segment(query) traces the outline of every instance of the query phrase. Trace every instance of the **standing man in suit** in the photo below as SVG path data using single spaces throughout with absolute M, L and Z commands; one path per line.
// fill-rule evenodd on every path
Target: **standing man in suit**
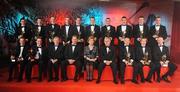
M 43 19 L 39 18 L 37 19 L 37 23 L 33 28 L 32 32 L 33 34 L 32 41 L 32 45 L 36 45 L 36 41 L 39 36 L 43 37 L 42 38 L 43 43 L 41 44 L 45 45 L 46 31 L 46 29 L 44 25 L 43 27 L 42 20 Z
M 15 35 L 17 39 L 21 38 L 21 37 L 25 38 L 25 40 L 28 44 L 29 46 L 32 36 L 32 31 L 30 26 L 28 25 L 27 24 L 25 19 L 23 17 L 20 22 L 20 26 L 16 29 Z
M 148 27 L 144 22 L 144 17 L 142 16 L 141 15 L 138 19 L 138 24 L 134 26 L 134 36 L 135 40 L 134 38 L 135 46 L 141 46 L 140 41 L 142 38 L 148 38 L 149 32 L 149 28 Z
M 53 43 L 53 39 L 56 35 L 57 36 L 61 37 L 62 35 L 60 31 L 61 31 L 60 27 L 61 26 L 57 24 L 55 20 L 55 17 L 51 17 L 50 20 L 50 22 L 47 26 L 46 34 L 47 38 L 46 40 L 46 44 Z
M 54 70 L 55 76 L 54 81 L 58 81 L 59 79 L 59 70 L 58 65 L 61 64 L 62 64 L 62 62 L 64 59 L 64 47 L 62 43 L 61 45 L 61 39 L 57 36 L 56 35 L 53 39 L 53 44 L 50 45 L 48 49 L 48 53 L 49 59 L 48 66 L 49 78 L 48 82 L 51 82 L 53 79 L 53 71 L 51 70 Z
M 164 38 L 162 37 L 158 37 L 157 40 L 158 45 L 155 46 L 153 50 L 153 54 L 154 62 L 156 66 L 157 80 L 157 82 L 160 82 L 161 78 L 160 75 L 160 71 L 161 67 L 168 67 L 168 71 L 162 76 L 162 78 L 164 81 L 169 83 L 171 81 L 166 77 L 171 76 L 172 76 L 177 68 L 177 67 L 174 63 L 170 62 L 169 50 L 168 47 L 167 48 L 164 44 Z
M 135 57 L 134 46 L 133 48 L 130 44 L 130 38 L 125 38 L 124 41 L 124 45 L 121 45 L 120 48 L 120 55 L 119 53 L 120 60 L 119 58 L 120 62 L 119 61 L 120 65 L 120 76 L 121 84 L 124 84 L 125 83 L 124 78 L 125 70 L 126 66 L 132 66 L 133 68 L 133 79 L 135 79 L 135 77 L 136 77 L 138 73 L 138 68 L 136 60 L 135 62 Z M 133 83 L 137 84 L 138 82 L 136 80 L 132 80 Z
M 45 59 L 46 53 L 47 53 L 45 49 L 46 49 L 43 45 L 43 41 L 41 37 L 37 37 L 36 41 L 36 45 L 33 46 L 30 50 L 28 54 L 28 63 L 27 67 L 28 71 L 28 76 L 27 76 L 30 81 L 31 81 L 31 79 L 32 67 L 37 64 L 38 66 L 38 82 L 41 82 L 42 80 L 43 67 Z
M 78 37 L 78 43 L 82 45 L 84 45 L 85 31 L 85 29 L 83 25 L 81 25 L 81 19 L 82 18 L 78 17 L 76 19 L 76 24 L 74 25 L 72 31 L 73 29 L 73 35 L 77 35 Z
M 70 23 L 70 18 L 68 17 L 65 18 L 65 23 L 61 28 L 61 30 L 63 38 L 63 44 L 65 45 L 70 43 L 71 38 L 73 34 L 73 30 L 74 31 L 73 29 L 72 31 L 73 27 Z
M 100 51 L 101 57 L 101 61 L 99 65 L 98 72 L 98 78 L 96 82 L 97 84 L 100 83 L 101 76 L 103 71 L 106 66 L 111 66 L 111 67 L 113 74 L 113 82 L 116 84 L 118 84 L 116 77 L 117 77 L 117 65 L 115 60 L 116 56 L 115 53 L 115 49 L 112 45 L 111 47 L 111 38 L 110 37 L 106 37 L 105 36 L 104 41 L 105 46 L 102 46 Z
M 111 25 L 111 19 L 110 18 L 106 18 L 105 23 L 106 23 L 101 29 L 101 36 L 103 40 L 106 36 L 107 36 L 111 37 L 112 41 L 111 42 L 112 45 L 114 41 L 115 36 L 116 38 L 115 33 L 115 27 Z
M 86 26 L 86 30 L 85 35 L 86 33 L 86 39 L 85 37 L 86 41 L 86 45 L 87 44 L 87 40 L 89 36 L 94 36 L 96 40 L 95 43 L 96 46 L 99 46 L 100 30 L 100 26 L 96 25 L 95 23 L 95 19 L 96 18 L 92 17 L 90 19 L 90 25 Z
M 150 47 L 152 47 L 156 45 L 157 45 L 157 41 L 156 41 L 158 37 L 163 37 L 164 41 L 167 37 L 167 34 L 166 27 L 162 25 L 161 24 L 161 18 L 158 16 L 157 16 L 155 21 L 155 25 L 154 25 L 150 27 L 150 31 L 149 34 L 150 32 L 149 43 Z
M 135 53 L 138 66 L 138 74 L 140 74 L 142 84 L 143 82 L 144 84 L 145 80 L 143 70 L 143 66 L 149 66 L 150 67 L 150 71 L 153 71 L 154 69 L 154 64 L 150 61 L 152 61 L 151 49 L 150 48 L 147 44 L 147 38 L 141 38 L 140 42 L 140 46 L 137 46 L 136 48 L 136 52 Z M 137 76 L 136 76 L 134 80 L 136 80 Z
M 120 45 L 123 45 L 124 44 L 124 40 L 126 37 L 131 38 L 132 36 L 132 30 L 131 26 L 127 24 L 127 19 L 124 15 L 121 19 L 122 24 L 118 26 L 117 27 L 117 37 L 119 40 Z
M 78 42 L 78 36 L 75 35 L 71 37 L 73 38 L 71 39 L 72 43 L 67 45 L 65 48 L 65 60 L 62 64 L 61 68 L 62 72 L 61 70 L 62 74 L 62 81 L 64 81 L 68 80 L 67 73 L 67 65 L 71 65 L 74 64 L 76 68 L 74 79 L 75 83 L 76 82 L 79 80 L 79 76 L 81 73 L 82 66 L 83 52 L 82 47 L 83 49 L 82 45 L 79 45 Z

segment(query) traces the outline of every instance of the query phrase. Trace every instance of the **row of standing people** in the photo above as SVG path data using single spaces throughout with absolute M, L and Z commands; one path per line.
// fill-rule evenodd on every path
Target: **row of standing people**
M 53 17 L 50 18 L 50 24 L 44 26 L 42 22 L 42 19 L 37 19 L 37 24 L 33 27 L 32 28 L 28 26 L 25 19 L 23 19 L 21 20 L 20 25 L 17 29 L 13 37 L 15 37 L 14 40 L 15 41 L 19 38 L 23 36 L 27 41 L 28 43 L 32 45 L 35 44 L 35 40 L 36 40 L 38 36 L 41 36 L 43 40 L 43 44 L 47 46 L 48 44 L 52 42 L 52 38 L 55 36 L 58 36 L 62 38 L 64 44 L 70 43 L 70 40 L 73 35 L 78 35 L 78 40 L 79 42 L 83 42 L 86 46 L 87 44 L 87 40 L 90 35 L 93 35 L 97 39 L 95 43 L 95 44 L 99 46 L 100 45 L 104 42 L 98 40 L 102 39 L 106 36 L 108 36 L 112 37 L 112 43 L 115 41 L 113 41 L 116 37 L 117 38 L 120 45 L 123 45 L 123 39 L 126 37 L 131 38 L 135 38 L 134 41 L 136 46 L 141 44 L 139 42 L 141 38 L 148 38 L 150 47 L 152 47 L 157 43 L 155 39 L 159 36 L 163 37 L 165 40 L 167 37 L 166 27 L 162 25 L 161 24 L 161 19 L 160 17 L 156 17 L 155 23 L 156 24 L 150 27 L 147 26 L 144 21 L 145 20 L 143 16 L 140 16 L 138 19 L 138 24 L 133 26 L 133 27 L 129 25 L 128 26 L 127 19 L 124 15 L 121 19 L 121 25 L 117 26 L 116 28 L 112 25 L 111 24 L 111 20 L 110 18 L 106 18 L 105 21 L 105 25 L 100 28 L 100 26 L 96 25 L 94 16 L 90 18 L 90 25 L 89 25 L 85 27 L 81 24 L 81 18 L 76 18 L 75 25 L 71 25 L 70 23 L 70 19 L 68 18 L 69 17 L 65 18 L 65 24 L 61 26 L 59 25 L 55 22 L 55 18 Z M 11 41 L 12 39 L 12 37 L 6 38 Z

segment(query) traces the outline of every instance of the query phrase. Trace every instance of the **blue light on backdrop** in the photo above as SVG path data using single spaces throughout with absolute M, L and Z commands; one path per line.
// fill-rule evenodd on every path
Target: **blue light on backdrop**
M 101 26 L 103 23 L 103 18 L 105 17 L 105 13 L 104 9 L 103 9 L 99 7 L 94 7 L 96 8 L 89 8 L 86 13 L 82 14 L 81 18 L 82 16 L 82 22 L 85 26 L 86 25 L 90 24 L 90 17 L 95 17 L 95 20 L 96 24 Z

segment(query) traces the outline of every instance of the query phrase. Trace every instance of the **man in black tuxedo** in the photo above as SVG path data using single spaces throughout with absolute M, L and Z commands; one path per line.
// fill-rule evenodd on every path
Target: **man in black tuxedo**
M 125 83 L 124 79 L 125 69 L 127 65 L 128 67 L 128 65 L 133 67 L 133 79 L 135 79 L 136 75 L 137 77 L 138 71 L 138 66 L 136 60 L 135 62 L 135 57 L 134 46 L 133 48 L 130 44 L 130 38 L 125 38 L 124 41 L 124 45 L 121 45 L 120 48 L 120 55 L 119 53 L 120 60 L 119 58 L 120 62 L 119 61 L 120 65 L 120 76 L 121 84 L 124 84 Z M 137 84 L 138 82 L 135 80 L 132 80 L 132 82 Z
M 136 59 L 138 66 L 138 74 L 140 74 L 141 80 L 142 83 L 146 82 L 145 81 L 143 70 L 143 66 L 149 66 L 150 67 L 150 71 L 153 71 L 154 69 L 154 65 L 151 61 L 152 59 L 151 50 L 149 46 L 147 46 L 147 38 L 141 38 L 140 42 L 140 46 L 137 46 L 136 48 L 136 52 L 135 56 L 136 54 Z M 133 78 L 136 78 L 133 80 L 136 80 L 137 76 Z
M 93 35 L 96 39 L 95 44 L 97 47 L 99 45 L 99 41 L 100 35 L 101 34 L 100 31 L 100 26 L 96 25 L 95 23 L 95 19 L 96 18 L 92 17 L 90 19 L 90 25 L 86 26 L 86 31 L 85 32 L 86 36 L 85 37 L 86 43 L 87 45 L 87 41 L 88 37 Z
M 43 27 L 42 20 L 43 19 L 39 18 L 37 19 L 37 23 L 33 28 L 32 32 L 33 34 L 32 41 L 32 45 L 36 45 L 36 41 L 39 36 L 43 37 L 42 38 L 42 42 L 43 41 L 42 45 L 45 45 L 46 32 L 46 28 L 44 25 Z
M 115 60 L 116 56 L 115 53 L 115 49 L 112 45 L 111 47 L 111 38 L 109 37 L 105 37 L 104 39 L 104 43 L 105 45 L 101 47 L 100 52 L 101 56 L 100 54 L 101 58 L 101 61 L 98 68 L 98 78 L 96 82 L 96 83 L 100 83 L 100 79 L 103 71 L 106 66 L 111 66 L 111 67 L 113 74 L 113 82 L 116 84 L 118 84 L 117 80 L 116 76 L 117 78 L 117 65 Z
M 111 19 L 110 18 L 106 18 L 105 22 L 107 23 L 101 28 L 101 36 L 103 40 L 106 36 L 107 36 L 111 37 L 112 41 L 111 42 L 112 45 L 114 41 L 114 39 L 116 36 L 115 31 L 115 27 L 111 25 Z M 102 41 L 102 43 L 103 43 L 103 42 Z
M 31 77 L 32 67 L 36 64 L 38 64 L 38 82 L 41 82 L 42 80 L 43 66 L 44 60 L 45 62 L 45 58 L 47 51 L 46 53 L 46 48 L 44 47 L 42 43 L 43 43 L 42 38 L 41 37 L 37 37 L 36 41 L 36 45 L 35 45 L 29 50 L 28 57 L 28 63 L 27 67 L 28 71 L 28 77 L 27 75 L 29 81 L 30 80 L 31 82 Z
M 48 82 L 51 82 L 53 79 L 53 71 L 51 70 L 54 70 L 55 76 L 55 77 L 54 81 L 58 81 L 59 79 L 59 68 L 58 67 L 59 63 L 62 64 L 62 62 L 64 59 L 64 48 L 63 44 L 60 44 L 60 38 L 57 36 L 56 35 L 53 39 L 53 44 L 50 45 L 48 49 L 48 53 L 49 59 L 48 66 L 49 78 Z
M 167 82 L 170 82 L 167 77 L 170 76 L 172 76 L 177 68 L 177 67 L 174 63 L 170 62 L 169 50 L 168 47 L 167 48 L 164 44 L 164 38 L 162 37 L 158 37 L 157 40 L 158 45 L 155 46 L 153 50 L 153 56 L 154 60 L 153 62 L 155 63 L 156 67 L 157 78 L 157 82 L 160 82 L 161 78 L 160 77 L 160 68 L 163 67 L 167 67 L 169 68 L 167 72 L 162 76 L 162 79 Z
M 151 26 L 150 29 L 150 33 L 149 31 L 150 35 L 150 36 L 148 40 L 149 40 L 149 43 L 150 47 L 154 48 L 152 47 L 156 45 L 157 45 L 157 41 L 156 41 L 158 37 L 163 37 L 164 41 L 167 37 L 167 34 L 166 27 L 162 25 L 161 24 L 161 18 L 158 16 L 157 16 L 155 21 L 155 25 Z
M 26 43 L 25 38 L 21 37 L 20 39 L 19 37 L 19 43 L 16 48 L 15 50 L 15 54 L 13 51 L 12 53 L 14 54 L 11 54 L 10 58 L 9 73 L 9 77 L 8 81 L 12 81 L 13 80 L 12 76 L 13 72 L 13 70 L 16 66 L 16 65 L 20 64 L 20 70 L 18 78 L 18 82 L 21 82 L 23 79 L 23 74 L 26 68 L 26 77 L 27 75 L 27 71 L 26 67 L 27 65 L 27 61 L 28 47 L 25 43 L 25 41 Z M 29 82 L 28 78 L 27 81 L 28 82 Z
M 24 37 L 26 41 L 28 44 L 29 45 L 32 38 L 32 31 L 30 26 L 28 24 L 27 26 L 26 20 L 22 18 L 20 22 L 20 26 L 14 31 L 16 31 L 15 34 L 16 38 L 18 39 L 22 37 Z
M 80 45 L 76 42 L 78 42 L 78 36 L 74 35 L 71 40 L 73 42 L 70 44 L 66 45 L 65 50 L 65 61 L 62 62 L 61 69 L 62 77 L 62 81 L 64 81 L 68 80 L 67 73 L 67 65 L 69 65 L 74 64 L 76 68 L 74 79 L 74 80 L 76 83 L 79 79 L 78 78 L 81 73 L 82 66 L 83 52 L 82 45 Z
M 134 34 L 134 36 L 135 40 L 134 38 L 135 46 L 141 46 L 140 41 L 142 38 L 148 38 L 149 32 L 149 28 L 148 27 L 144 22 L 144 17 L 142 16 L 140 16 L 138 20 L 138 24 L 134 26 L 134 30 L 133 28 Z
M 47 35 L 46 43 L 52 43 L 53 42 L 53 38 L 56 36 L 57 36 L 61 37 L 62 35 L 60 31 L 61 31 L 60 27 L 61 26 L 57 24 L 55 20 L 55 17 L 51 17 L 50 20 L 50 24 L 47 25 L 46 30 L 46 37 Z
M 81 19 L 82 18 L 78 17 L 76 19 L 76 24 L 74 25 L 72 31 L 73 29 L 73 35 L 77 35 L 78 37 L 78 43 L 82 44 L 83 45 L 84 45 L 85 31 L 85 29 L 83 25 L 81 25 Z
M 127 38 L 131 38 L 133 33 L 132 31 L 132 27 L 131 26 L 127 24 L 127 19 L 124 15 L 121 19 L 122 24 L 118 26 L 117 27 L 117 37 L 119 40 L 120 45 L 123 45 L 124 43 L 124 38 L 129 37 Z
M 63 44 L 65 44 L 65 45 L 70 43 L 71 38 L 74 32 L 72 31 L 74 31 L 73 28 L 73 27 L 70 23 L 70 19 L 71 18 L 67 17 L 65 19 L 65 23 L 66 24 L 62 25 L 61 30 L 62 34 Z

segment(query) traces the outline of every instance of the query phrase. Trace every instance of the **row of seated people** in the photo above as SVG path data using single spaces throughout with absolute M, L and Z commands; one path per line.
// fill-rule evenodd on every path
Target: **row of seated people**
M 94 36 L 90 36 L 88 39 L 88 45 L 84 47 L 80 44 L 78 44 L 78 36 L 74 35 L 71 40 L 70 44 L 63 45 L 60 38 L 56 35 L 53 39 L 53 43 L 48 45 L 48 49 L 42 45 L 42 38 L 38 37 L 36 41 L 36 45 L 29 47 L 26 43 L 25 38 L 21 37 L 19 40 L 19 44 L 16 49 L 12 52 L 10 57 L 11 61 L 9 65 L 9 76 L 8 81 L 13 81 L 13 71 L 15 66 L 20 65 L 18 80 L 18 82 L 23 81 L 23 74 L 25 70 L 27 82 L 31 82 L 31 77 L 32 67 L 38 63 L 38 81 L 42 81 L 42 76 L 43 70 L 48 67 L 48 80 L 49 82 L 53 80 L 58 82 L 59 78 L 59 69 L 61 72 L 61 81 L 68 81 L 67 72 L 67 66 L 73 64 L 76 68 L 74 79 L 74 81 L 78 81 L 82 72 L 82 67 L 86 67 L 87 77 L 87 81 L 93 81 L 93 76 L 94 64 L 98 63 L 98 77 L 96 83 L 101 83 L 101 76 L 103 71 L 106 66 L 110 66 L 112 68 L 113 76 L 113 82 L 118 85 L 117 73 L 119 70 L 120 77 L 120 81 L 123 85 L 125 83 L 124 76 L 125 72 L 125 68 L 129 65 L 133 67 L 133 75 L 132 82 L 138 84 L 137 77 L 139 74 L 141 77 L 141 83 L 146 81 L 151 83 L 152 74 L 157 73 L 157 82 L 161 82 L 161 79 L 167 82 L 170 82 L 167 77 L 173 75 L 177 67 L 174 63 L 170 62 L 169 52 L 168 47 L 165 46 L 163 37 L 157 37 L 157 45 L 153 47 L 153 49 L 146 45 L 147 41 L 147 38 L 141 38 L 140 44 L 142 45 L 134 47 L 130 45 L 130 38 L 125 38 L 123 45 L 118 46 L 120 54 L 116 55 L 116 49 L 111 43 L 112 38 L 108 36 L 104 38 L 104 45 L 99 48 L 95 45 L 95 40 L 96 40 Z M 145 65 L 149 66 L 150 70 L 146 79 L 143 74 L 143 70 L 142 69 Z M 160 73 L 160 68 L 163 66 L 168 67 L 168 70 L 161 78 Z M 46 67 L 42 67 L 46 60 L 49 66 Z M 54 70 L 55 75 L 53 78 L 53 71 Z M 117 67 L 118 63 L 121 66 Z M 117 58 L 118 55 L 118 60 Z
M 5 36 L 9 43 L 10 42 L 16 42 L 16 38 L 17 39 L 23 36 L 31 45 L 34 45 L 36 40 L 38 36 L 41 36 L 43 40 L 43 43 L 45 43 L 47 47 L 48 43 L 52 42 L 52 38 L 55 36 L 58 36 L 62 38 L 64 44 L 70 43 L 71 38 L 73 35 L 77 35 L 79 36 L 78 38 L 79 42 L 85 42 L 87 46 L 88 43 L 87 42 L 88 37 L 93 34 L 96 38 L 97 39 L 95 43 L 96 45 L 100 44 L 99 41 L 100 38 L 104 39 L 103 38 L 108 35 L 109 36 L 113 38 L 112 41 L 113 44 L 115 37 L 118 40 L 119 44 L 123 44 L 123 39 L 126 37 L 131 38 L 135 38 L 134 41 L 136 45 L 140 45 L 139 40 L 140 42 L 140 38 L 148 38 L 148 42 L 152 43 L 149 45 L 153 46 L 156 43 L 155 38 L 157 38 L 159 36 L 163 37 L 165 40 L 167 37 L 166 27 L 161 24 L 161 18 L 156 16 L 155 25 L 149 27 L 146 25 L 144 20 L 145 20 L 143 16 L 140 16 L 138 19 L 138 24 L 133 26 L 128 25 L 127 19 L 124 15 L 121 19 L 121 25 L 115 27 L 111 24 L 111 20 L 110 18 L 106 18 L 105 23 L 105 25 L 101 27 L 96 24 L 95 22 L 95 18 L 93 17 L 90 18 L 90 24 L 85 27 L 81 24 L 81 19 L 80 17 L 76 18 L 75 22 L 75 26 L 70 23 L 70 18 L 65 18 L 65 25 L 60 26 L 60 25 L 57 24 L 54 17 L 51 17 L 50 19 L 50 23 L 45 26 L 43 24 L 42 19 L 38 18 L 37 20 L 37 24 L 33 27 L 29 27 L 29 25 L 27 24 L 25 19 L 22 19 L 20 23 L 20 25 L 16 30 L 14 35 L 12 36 L 9 35 Z

